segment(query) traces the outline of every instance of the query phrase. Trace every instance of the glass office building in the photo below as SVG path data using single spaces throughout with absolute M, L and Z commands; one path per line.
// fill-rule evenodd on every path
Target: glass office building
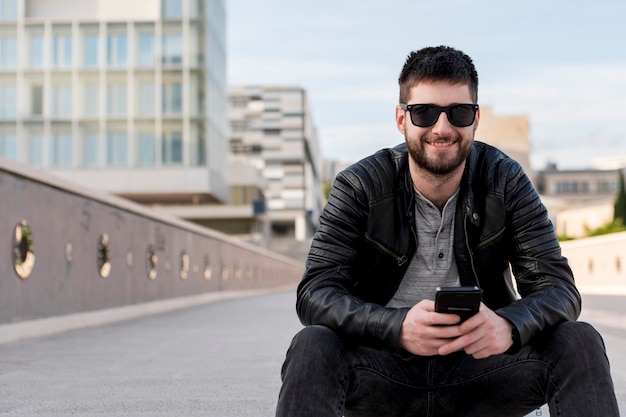
M 225 0 L 0 0 L 0 155 L 22 162 L 87 186 L 125 196 L 142 203 L 175 203 L 224 202 L 228 200 L 228 163 L 226 57 L 225 52 Z

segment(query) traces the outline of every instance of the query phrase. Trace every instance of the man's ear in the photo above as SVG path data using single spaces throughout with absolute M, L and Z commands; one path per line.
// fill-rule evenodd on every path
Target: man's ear
M 404 125 L 405 121 L 406 113 L 399 105 L 396 106 L 396 111 L 395 115 L 397 128 L 401 134 L 405 135 L 405 129 Z

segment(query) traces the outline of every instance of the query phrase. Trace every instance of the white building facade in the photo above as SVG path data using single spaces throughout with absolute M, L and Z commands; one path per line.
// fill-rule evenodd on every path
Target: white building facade
M 124 196 L 143 203 L 224 202 L 228 200 L 228 158 L 225 29 L 225 0 L 0 0 L 0 155 L 7 157 L 90 187 Z
M 294 241 L 306 243 L 316 229 L 323 202 L 321 179 L 322 157 L 307 95 L 303 88 L 286 86 L 250 86 L 248 87 L 230 87 L 229 95 L 230 150 L 233 156 L 246 157 L 250 164 L 259 167 L 264 185 L 265 216 L 269 224 L 270 239 L 275 244 L 282 239 L 292 246 Z

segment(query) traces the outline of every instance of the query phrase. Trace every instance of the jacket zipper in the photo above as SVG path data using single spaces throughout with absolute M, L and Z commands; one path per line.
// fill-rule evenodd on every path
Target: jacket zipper
M 467 227 L 467 216 L 465 216 L 464 219 L 464 225 L 465 241 L 467 249 L 470 255 L 470 262 L 473 274 L 476 281 L 478 287 L 481 288 L 480 282 L 475 268 L 473 256 L 473 252 L 470 246 L 469 241 Z
M 505 232 L 505 228 L 502 228 L 499 232 L 482 242 L 475 247 L 478 249 L 487 245 L 501 236 Z
M 382 251 L 387 254 L 393 257 L 396 261 L 398 265 L 398 266 L 402 266 L 407 260 L 407 259 L 406 255 L 401 255 L 401 256 L 394 253 L 381 244 L 371 238 L 367 235 L 366 234 L 365 239 L 370 242 L 376 246 Z

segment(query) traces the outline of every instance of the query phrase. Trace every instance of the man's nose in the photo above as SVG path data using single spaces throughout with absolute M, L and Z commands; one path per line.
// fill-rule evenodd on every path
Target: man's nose
M 447 135 L 452 132 L 453 128 L 451 124 L 448 119 L 446 112 L 441 112 L 436 122 L 432 128 L 433 133 L 443 136 Z

